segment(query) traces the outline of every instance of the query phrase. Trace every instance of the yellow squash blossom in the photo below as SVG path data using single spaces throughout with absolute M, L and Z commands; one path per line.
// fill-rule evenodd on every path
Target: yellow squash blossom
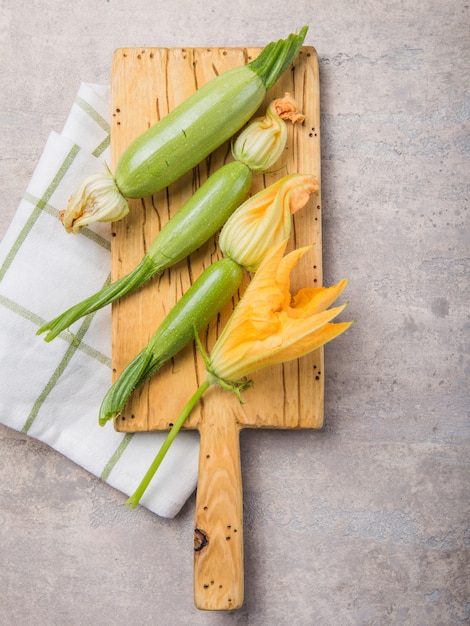
M 290 273 L 299 260 L 311 247 L 303 247 L 283 256 L 287 244 L 284 240 L 270 251 L 254 276 L 211 352 L 207 367 L 210 380 L 236 381 L 261 368 L 301 357 L 336 337 L 350 326 L 351 322 L 331 323 L 332 319 L 341 313 L 346 305 L 327 309 L 339 296 L 347 284 L 347 280 L 342 280 L 332 287 L 309 287 L 302 289 L 293 297 L 290 292 Z
M 256 271 L 270 247 L 281 242 L 289 237 L 292 223 L 291 216 L 306 204 L 311 194 L 318 193 L 319 187 L 317 180 L 313 175 L 292 174 L 284 177 L 256 194 L 243 203 L 229 218 L 221 230 L 219 241 L 219 246 L 224 255 L 230 258 L 250 271 Z
M 245 376 L 262 368 L 301 357 L 330 341 L 346 330 L 352 322 L 331 322 L 334 318 L 342 312 L 346 305 L 328 308 L 342 292 L 348 281 L 342 280 L 332 287 L 304 288 L 292 297 L 290 290 L 290 273 L 299 260 L 311 247 L 303 247 L 283 256 L 287 245 L 287 239 L 271 249 L 254 276 L 213 348 L 210 357 L 204 356 L 207 372 L 207 377 L 190 399 L 174 424 L 157 455 L 134 494 L 128 499 L 127 504 L 133 508 L 137 505 L 174 439 L 194 407 L 211 384 L 218 384 L 235 392 L 241 400 L 240 393 L 252 384 Z

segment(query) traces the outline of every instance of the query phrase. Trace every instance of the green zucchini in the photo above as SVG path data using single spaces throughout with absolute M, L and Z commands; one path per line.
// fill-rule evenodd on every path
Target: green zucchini
M 158 268 L 164 269 L 177 263 L 199 247 L 218 231 L 248 195 L 250 190 L 253 175 L 251 169 L 245 164 L 239 161 L 234 161 L 224 165 L 213 173 L 185 204 L 175 213 L 149 247 L 148 254 Z
M 268 44 L 256 59 L 246 65 L 229 70 L 208 82 L 135 140 L 120 157 L 115 173 L 115 182 L 122 195 L 129 198 L 143 198 L 166 187 L 199 163 L 238 131 L 253 115 L 262 103 L 267 91 L 287 68 L 296 56 L 306 36 L 307 26 L 297 34 L 292 34 L 286 39 Z
M 129 212 L 128 198 L 143 198 L 164 189 L 198 164 L 242 128 L 259 108 L 268 90 L 293 61 L 302 45 L 308 29 L 306 25 L 298 34 L 291 34 L 286 39 L 268 44 L 256 59 L 243 66 L 231 69 L 208 82 L 188 98 L 132 142 L 122 155 L 113 174 L 109 171 L 87 177 L 70 199 L 66 209 L 60 212 L 60 218 L 67 232 L 78 233 L 83 226 L 96 222 L 119 221 Z
M 100 407 L 99 418 L 100 425 L 117 416 L 122 410 L 133 391 L 155 373 L 163 364 L 175 355 L 194 339 L 195 332 L 200 332 L 230 300 L 240 286 L 244 270 L 232 260 L 225 258 L 210 265 L 176 303 L 166 316 L 151 338 L 148 344 L 128 365 L 107 392 Z
M 50 342 L 61 332 L 79 319 L 98 310 L 140 287 L 154 275 L 174 265 L 202 245 L 221 228 L 228 218 L 248 196 L 252 179 L 252 172 L 248 166 L 238 161 L 234 161 L 226 164 L 214 172 L 166 224 L 153 241 L 138 266 L 128 274 L 106 286 L 99 291 L 74 305 L 58 316 L 45 324 L 37 331 L 37 335 L 47 332 L 45 341 Z

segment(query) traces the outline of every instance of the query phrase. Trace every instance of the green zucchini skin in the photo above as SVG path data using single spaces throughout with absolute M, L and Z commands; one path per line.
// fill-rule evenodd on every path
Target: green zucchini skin
M 193 339 L 195 331 L 199 332 L 208 324 L 233 296 L 240 285 L 243 275 L 243 268 L 229 258 L 223 258 L 208 266 L 192 285 L 175 304 L 164 319 L 150 341 L 147 348 L 152 354 L 152 360 L 157 361 L 160 365 L 176 354 Z
M 172 217 L 162 229 L 150 246 L 147 254 L 159 270 L 167 268 L 183 259 L 207 241 L 219 230 L 234 211 L 245 200 L 249 193 L 253 175 L 249 167 L 237 160 L 224 165 L 214 172 L 179 210 Z
M 44 325 L 36 332 L 37 336 L 46 332 L 45 341 L 50 342 L 77 320 L 106 306 L 139 288 L 157 273 L 174 265 L 196 250 L 218 231 L 229 217 L 248 196 L 253 175 L 249 167 L 241 162 L 235 161 L 226 164 L 215 171 L 166 224 L 153 241 L 139 265 L 128 274 L 104 287 L 99 291 L 74 305 L 55 318 Z
M 168 186 L 199 163 L 238 131 L 254 114 L 262 103 L 267 92 L 298 54 L 309 28 L 305 25 L 298 34 L 292 32 L 286 39 L 268 44 L 255 59 L 248 64 L 231 69 L 209 81 L 135 140 L 124 152 L 117 165 L 114 176 L 115 182 L 122 195 L 129 198 L 142 198 L 157 192 Z
M 151 338 L 147 346 L 133 359 L 106 393 L 101 405 L 99 415 L 99 424 L 103 425 L 121 412 L 133 391 L 150 377 L 167 361 L 174 356 L 193 340 L 196 332 L 200 332 L 222 309 L 234 295 L 241 284 L 243 276 L 243 268 L 230 259 L 224 258 L 210 265 L 176 303 L 166 316 Z
M 199 163 L 238 131 L 252 116 L 263 102 L 266 91 L 263 80 L 246 64 L 228 71 L 216 77 L 203 86 L 141 135 L 126 149 L 119 161 L 114 175 L 115 181 L 122 195 L 129 198 L 142 198 L 157 192 L 171 184 Z

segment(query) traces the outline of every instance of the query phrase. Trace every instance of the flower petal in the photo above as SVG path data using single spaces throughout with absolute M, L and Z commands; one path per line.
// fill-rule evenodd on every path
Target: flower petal
M 262 359 L 264 366 L 277 363 L 282 362 L 305 355 L 317 346 L 317 341 L 316 334 L 335 317 L 342 312 L 346 305 L 320 313 L 310 318 L 293 320 L 291 319 L 285 319 L 282 325 L 282 341 L 277 343 L 275 346 L 265 342 L 263 347 L 264 355 Z M 259 368 L 259 356 L 260 350 L 258 350 L 258 355 L 252 354 L 248 351 L 245 352 L 246 363 L 245 376 Z
M 300 357 L 315 349 L 344 331 L 350 324 L 331 324 L 332 320 L 344 310 L 345 304 L 331 309 L 327 308 L 344 289 L 347 281 L 341 281 L 332 287 L 301 290 L 292 303 L 289 289 L 290 273 L 301 257 L 310 247 L 297 249 L 284 256 L 287 239 L 270 250 L 242 297 L 214 347 L 208 365 L 209 370 L 222 379 L 238 380 L 262 367 Z
M 303 341 L 299 341 L 296 345 L 279 352 L 270 354 L 269 357 L 251 363 L 251 369 L 245 369 L 243 375 L 245 376 L 265 367 L 294 360 L 310 353 L 324 345 L 337 337 L 349 328 L 353 323 L 353 321 L 346 322 L 328 323 L 319 329 L 313 334 L 306 336 Z
M 318 192 L 319 187 L 315 177 L 301 174 L 292 174 L 284 177 L 247 200 L 229 218 L 222 229 L 219 239 L 219 246 L 224 255 L 229 257 L 250 271 L 256 271 L 269 248 L 290 236 L 291 228 L 291 215 L 306 204 L 311 194 Z
M 295 250 L 294 250 L 282 258 L 279 263 L 277 270 L 276 281 L 278 288 L 283 292 L 283 310 L 287 310 L 291 305 L 290 280 L 290 275 L 294 267 L 296 266 L 300 259 L 312 246 L 306 246 Z
M 339 296 L 347 285 L 348 281 L 344 279 L 329 288 L 322 287 L 316 288 L 303 288 L 293 297 L 291 306 L 289 310 L 290 317 L 307 317 L 319 312 L 329 307 Z
M 86 225 L 96 222 L 103 222 L 118 221 L 127 215 L 129 211 L 129 206 L 127 201 L 121 194 L 110 172 L 89 175 L 81 184 L 74 195 L 70 198 L 67 208 L 60 212 L 60 218 L 67 232 L 77 233 Z
M 278 116 L 285 120 L 289 120 L 294 123 L 300 123 L 304 121 L 305 117 L 298 109 L 298 106 L 293 96 L 290 92 L 286 92 L 284 97 L 274 100 L 270 105 L 276 112 Z

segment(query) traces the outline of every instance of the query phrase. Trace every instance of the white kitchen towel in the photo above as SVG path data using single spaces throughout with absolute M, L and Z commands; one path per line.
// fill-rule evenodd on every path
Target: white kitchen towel
M 84 82 L 80 87 L 62 133 L 51 132 L 31 180 L 9 227 L 0 244 L 0 423 L 42 441 L 128 496 L 134 491 L 164 440 L 165 433 L 122 434 L 115 431 L 111 423 L 104 427 L 98 426 L 98 411 L 105 393 L 111 384 L 111 311 L 108 307 L 82 319 L 49 343 L 35 333 L 38 328 L 72 305 L 97 291 L 110 279 L 110 226 L 103 223 L 84 229 L 79 235 L 67 234 L 58 217 L 59 211 L 65 208 L 68 199 L 87 174 L 103 171 L 103 162 L 109 162 L 109 126 L 110 92 L 108 87 Z M 198 432 L 184 432 L 179 434 L 141 501 L 142 505 L 160 516 L 171 518 L 175 516 L 196 487 L 199 440 Z

